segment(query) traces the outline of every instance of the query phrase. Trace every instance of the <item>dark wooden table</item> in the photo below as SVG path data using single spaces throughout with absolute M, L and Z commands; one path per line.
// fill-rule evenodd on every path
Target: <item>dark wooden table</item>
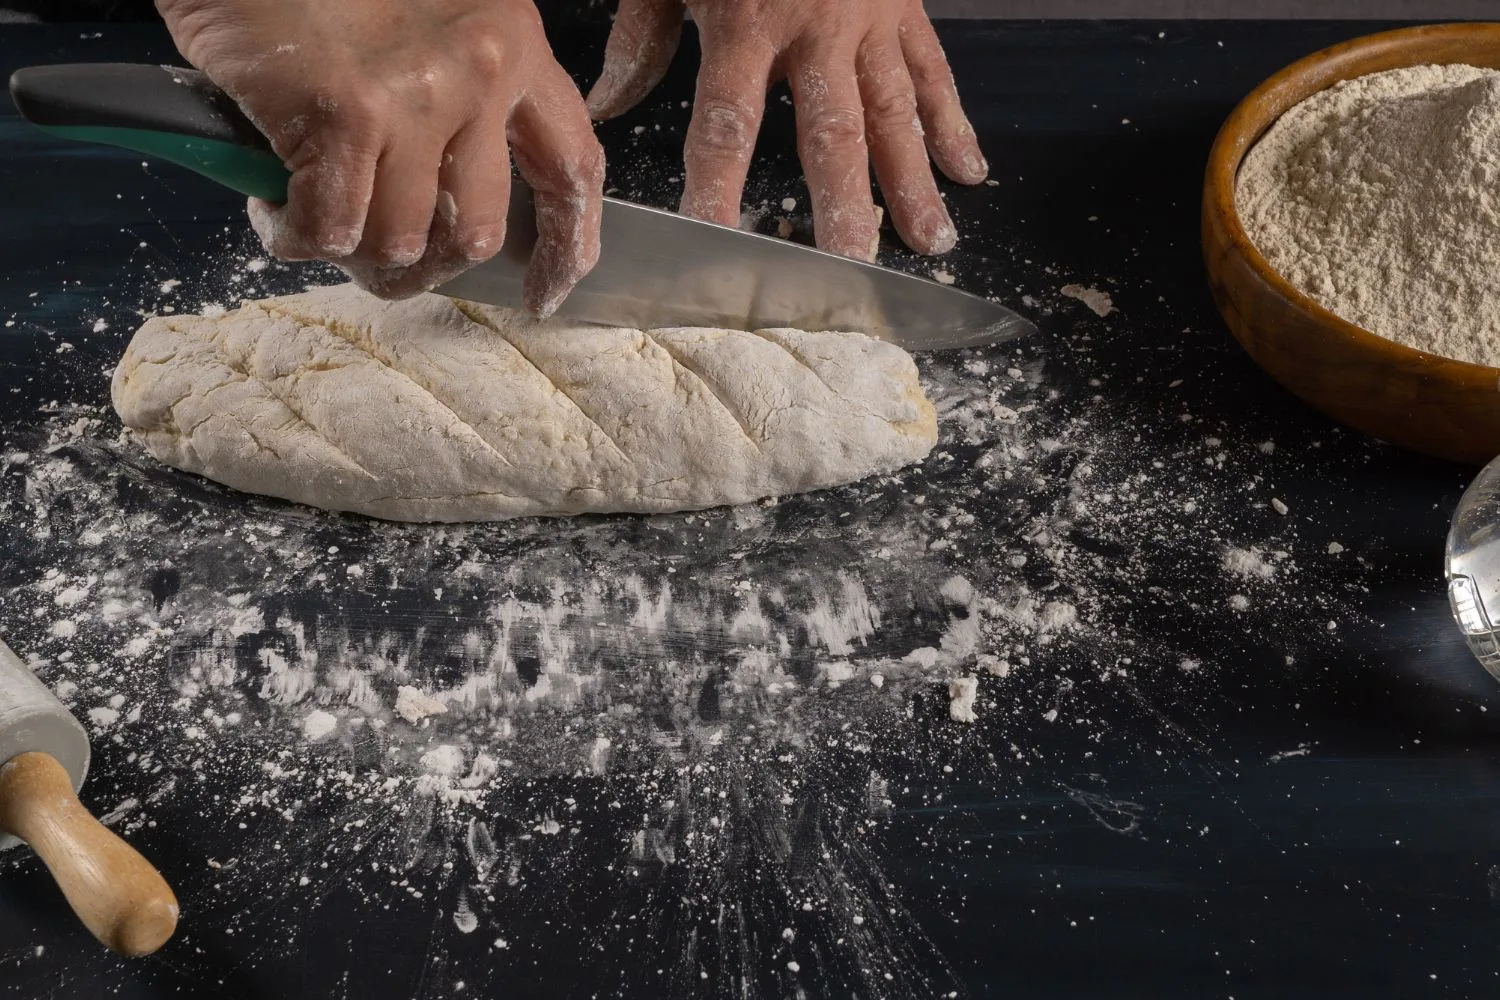
M 270 847 L 321 852 L 327 823 L 228 822 L 215 800 L 238 792 L 224 776 L 182 782 L 131 835 L 177 885 L 185 903 L 183 934 L 156 958 L 131 964 L 100 953 L 70 922 L 38 864 L 19 851 L 0 860 L 0 995 L 20 997 L 806 996 L 1183 997 L 1483 997 L 1500 989 L 1500 695 L 1450 626 L 1441 579 L 1441 540 L 1469 471 L 1425 461 L 1343 432 L 1278 389 L 1240 354 L 1211 309 L 1196 250 L 1199 177 L 1214 131 L 1236 101 L 1273 70 L 1319 47 L 1378 27 L 1352 23 L 949 23 L 942 31 L 998 185 L 948 192 L 965 241 L 950 266 L 965 286 L 1036 297 L 1052 420 L 1092 419 L 1134 429 L 1143 473 L 1213 433 L 1236 455 L 1276 440 L 1263 464 L 1184 472 L 1220 510 L 1253 479 L 1291 508 L 1290 521 L 1245 501 L 1248 537 L 1288 536 L 1299 568 L 1259 616 L 1238 620 L 1225 611 L 1214 565 L 1186 566 L 1170 543 L 1211 530 L 1189 514 L 1099 547 L 1102 560 L 1136 560 L 1145 575 L 1118 596 L 1097 641 L 1036 650 L 1049 679 L 983 688 L 989 709 L 956 738 L 943 699 L 917 694 L 897 745 L 875 751 L 891 802 L 856 831 L 844 824 L 866 795 L 866 770 L 837 754 L 800 769 L 804 803 L 784 864 L 734 854 L 710 865 L 654 864 L 629 842 L 636 821 L 601 808 L 567 864 L 492 891 L 491 925 L 471 935 L 454 929 L 454 882 L 440 867 L 339 865 L 302 892 Z M 197 275 L 217 247 L 244 240 L 237 199 L 165 166 L 143 171 L 135 156 L 62 147 L 0 114 L 0 317 L 0 438 L 8 451 L 33 439 L 47 403 L 98 405 L 134 314 L 163 277 Z M 633 116 L 602 128 L 615 184 L 630 196 L 667 204 L 692 75 L 686 52 L 658 95 Z M 73 60 L 171 61 L 166 37 L 149 24 L 0 29 L 0 67 Z M 0 629 L 20 647 L 46 640 L 20 598 L 62 549 L 33 539 L 24 476 L 1 475 Z M 884 915 L 869 937 L 795 904 L 797 887 L 833 871 L 822 893 L 856 882 Z M 87 800 L 101 810 L 158 788 L 130 764 L 131 741 L 99 739 Z M 788 108 L 774 103 L 750 195 L 777 200 L 797 184 Z M 146 492 L 126 476 L 102 504 L 225 505 L 230 500 L 164 475 Z M 603 30 L 593 23 L 554 25 L 560 55 L 582 78 L 597 61 Z M 1055 293 L 1069 280 L 1109 288 L 1122 312 L 1103 323 Z M 571 775 L 540 782 L 528 793 L 604 802 L 595 779 Z M 185 582 L 146 562 L 122 566 L 163 603 Z M 518 560 L 538 535 L 500 527 L 492 537 Z M 1197 573 L 1213 600 L 1166 599 Z M 1129 683 L 1099 681 L 1100 660 L 1122 670 Z M 206 861 L 242 858 L 238 881 Z M 837 870 L 797 854 L 811 843 Z M 1335 540 L 1351 558 L 1317 558 Z M 106 317 L 108 330 L 89 336 L 88 317 Z M 283 517 L 276 505 L 257 504 L 254 517 Z M 367 527 L 327 529 L 341 539 Z

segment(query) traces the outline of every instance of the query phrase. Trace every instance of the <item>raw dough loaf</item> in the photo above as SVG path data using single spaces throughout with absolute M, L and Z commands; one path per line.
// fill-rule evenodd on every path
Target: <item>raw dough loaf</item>
M 345 285 L 245 304 L 227 316 L 155 316 L 136 333 L 113 377 L 112 400 L 125 424 L 160 461 L 240 489 L 326 508 L 403 521 L 471 521 L 527 516 L 701 509 L 844 484 L 920 461 L 936 442 L 936 419 L 911 358 L 899 348 L 856 334 L 769 329 L 753 333 L 691 328 L 645 331 L 535 321 L 513 312 L 430 294 L 392 304 Z

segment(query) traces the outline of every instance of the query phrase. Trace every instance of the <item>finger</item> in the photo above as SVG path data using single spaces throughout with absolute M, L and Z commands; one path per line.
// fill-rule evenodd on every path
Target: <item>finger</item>
M 276 205 L 253 198 L 250 205 L 250 220 L 267 251 L 281 260 L 338 259 L 352 254 L 360 244 L 366 223 L 375 172 L 376 156 L 353 146 L 332 145 L 327 154 L 313 154 L 304 165 L 293 163 L 285 204 Z
M 791 68 L 789 76 L 795 107 L 799 153 L 810 193 L 817 245 L 822 249 L 859 259 L 872 259 L 878 233 L 869 177 L 869 152 L 865 137 L 864 114 L 854 69 L 854 52 L 831 48 L 809 49 Z
M 356 255 L 378 265 L 412 266 L 424 256 L 436 209 L 439 171 L 443 146 L 433 143 L 427 136 L 402 136 L 386 146 L 377 164 L 369 208 L 362 237 Z
M 899 40 L 893 35 L 886 39 L 868 38 L 860 50 L 856 67 L 871 157 L 896 230 L 907 244 L 922 254 L 941 254 L 951 250 L 957 240 L 956 231 L 936 186 L 926 148 L 910 75 L 900 54 Z
M 450 143 L 442 158 L 435 216 L 428 243 L 472 263 L 490 259 L 504 243 L 511 188 L 510 161 L 504 124 L 486 116 L 463 127 Z
M 668 69 L 679 44 L 683 25 L 685 8 L 682 0 L 621 0 L 606 46 L 601 75 L 588 94 L 587 103 L 591 116 L 597 120 L 609 119 L 624 113 L 645 97 L 660 81 Z
M 359 286 L 382 298 L 399 299 L 429 291 L 454 278 L 473 265 L 493 256 L 503 245 L 511 184 L 508 152 L 502 125 L 481 119 L 459 131 L 444 154 L 439 174 L 436 208 L 423 257 L 410 266 L 389 266 L 352 256 L 339 264 Z
M 337 266 L 353 281 L 363 289 L 380 298 L 391 300 L 407 298 L 431 291 L 467 270 L 474 262 L 466 260 L 452 250 L 431 246 L 420 262 L 410 266 L 384 266 L 352 256 L 338 261 Z
M 730 226 L 739 225 L 740 199 L 762 119 L 774 54 L 760 41 L 736 38 L 720 48 L 706 38 L 703 62 L 699 72 L 692 115 L 685 139 L 685 184 L 680 209 L 685 215 Z
M 538 239 L 522 286 L 526 307 L 544 319 L 553 314 L 576 283 L 592 269 L 598 258 L 604 167 L 604 157 L 585 106 L 573 84 L 559 66 L 521 99 L 511 120 L 510 137 L 518 170 L 534 191 Z
M 967 184 L 978 184 L 987 176 L 989 168 L 981 151 L 972 126 L 963 111 L 948 62 L 931 23 L 918 4 L 899 27 L 901 49 L 914 85 L 918 110 L 927 132 L 927 146 L 939 168 L 954 181 Z

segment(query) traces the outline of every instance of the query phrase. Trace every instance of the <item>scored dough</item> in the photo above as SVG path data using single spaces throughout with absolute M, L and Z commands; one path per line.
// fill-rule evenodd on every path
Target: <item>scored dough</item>
M 639 330 L 536 321 L 511 311 L 430 294 L 392 304 L 343 285 L 244 304 L 226 316 L 154 316 L 137 331 L 114 375 L 111 395 L 122 420 L 156 459 L 236 488 L 325 508 L 405 521 L 473 521 L 535 515 L 696 510 L 845 484 L 921 461 L 936 442 L 936 419 L 909 354 L 861 334 L 763 330 L 752 333 L 698 328 Z

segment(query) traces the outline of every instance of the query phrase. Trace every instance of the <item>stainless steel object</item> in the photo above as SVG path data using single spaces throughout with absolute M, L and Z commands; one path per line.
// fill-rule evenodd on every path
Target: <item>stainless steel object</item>
M 601 260 L 564 301 L 558 315 L 576 320 L 649 329 L 671 326 L 709 326 L 748 330 L 781 327 L 862 332 L 915 351 L 948 349 L 1000 342 L 1036 331 L 1032 322 L 996 303 L 939 283 L 777 239 L 690 219 L 674 213 L 606 198 L 603 212 Z M 536 240 L 531 191 L 514 179 L 506 240 L 501 254 L 436 289 L 445 295 L 495 304 L 520 306 L 523 274 Z
M 672 213 L 606 198 L 603 210 L 601 260 L 564 302 L 561 316 L 609 325 L 649 328 L 702 325 L 750 330 L 777 327 L 865 332 L 916 351 L 996 343 L 1035 330 L 1030 322 L 999 305 L 936 282 L 825 253 L 782 240 L 697 221 Z M 131 64 L 67 64 L 19 69 L 9 81 L 13 101 L 26 119 L 60 137 L 120 146 L 176 162 L 244 194 L 276 202 L 286 201 L 290 173 L 255 125 L 206 77 L 194 70 Z M 512 178 L 508 231 L 501 254 L 436 290 L 452 296 L 512 307 L 523 306 L 522 279 L 537 238 L 532 191 L 518 178 Z
M 1455 513 L 1447 544 L 1445 566 L 1452 611 L 1472 650 L 1486 670 L 1500 681 L 1500 459 L 1496 459 L 1479 476 L 1462 497 Z

